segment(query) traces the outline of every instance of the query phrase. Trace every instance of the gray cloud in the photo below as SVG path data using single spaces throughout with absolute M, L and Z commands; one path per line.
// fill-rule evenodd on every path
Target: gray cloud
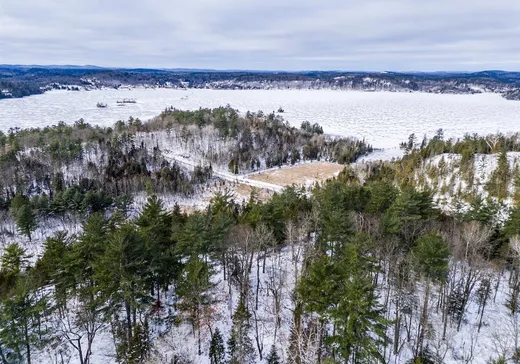
M 516 0 L 363 0 L 191 0 L 183 2 L 163 0 L 110 0 L 0 0 L 0 63 L 39 64 L 94 64 L 108 66 L 139 67 L 179 67 L 233 69 L 276 69 L 411 70 L 474 70 L 495 68 L 520 70 L 520 2 Z

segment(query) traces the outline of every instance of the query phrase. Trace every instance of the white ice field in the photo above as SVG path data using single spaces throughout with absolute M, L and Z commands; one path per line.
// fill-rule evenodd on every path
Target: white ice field
M 394 148 L 413 132 L 420 138 L 425 134 L 431 137 L 440 128 L 444 129 L 446 137 L 460 137 L 467 133 L 477 133 L 482 134 L 520 131 L 520 102 L 506 100 L 496 94 L 459 95 L 443 94 L 341 91 L 331 90 L 212 90 L 192 89 L 188 90 L 135 88 L 121 90 L 109 89 L 89 91 L 52 91 L 44 94 L 18 99 L 0 99 L 0 130 L 5 131 L 12 127 L 39 127 L 56 124 L 59 120 L 71 123 L 80 118 L 91 124 L 111 126 L 118 120 L 126 120 L 131 116 L 145 120 L 153 117 L 170 105 L 180 109 L 197 109 L 201 107 L 216 107 L 228 104 L 242 112 L 262 110 L 267 113 L 282 108 L 286 111 L 281 115 L 293 125 L 298 126 L 305 120 L 321 124 L 327 133 L 364 138 L 376 148 Z M 124 98 L 135 99 L 137 103 L 118 107 L 116 101 Z M 96 108 L 98 102 L 109 104 L 107 108 Z

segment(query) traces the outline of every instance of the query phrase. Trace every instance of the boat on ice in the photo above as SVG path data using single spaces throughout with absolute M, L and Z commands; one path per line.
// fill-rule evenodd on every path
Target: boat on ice
M 134 99 L 125 99 L 127 98 L 121 100 L 117 100 L 117 104 L 132 104 L 136 103 L 136 100 Z

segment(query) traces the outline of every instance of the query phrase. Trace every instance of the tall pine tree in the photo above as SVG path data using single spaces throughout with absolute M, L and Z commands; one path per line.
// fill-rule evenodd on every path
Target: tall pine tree
M 251 339 L 249 336 L 250 324 L 250 315 L 242 299 L 241 299 L 237 307 L 233 316 L 233 325 L 230 338 L 228 342 L 229 364 L 249 364 L 254 362 L 255 357 L 255 353 Z
M 449 248 L 447 242 L 439 234 L 432 232 L 420 238 L 413 252 L 415 256 L 418 270 L 421 275 L 425 278 L 426 282 L 424 301 L 421 318 L 418 342 L 416 349 L 416 355 L 421 355 L 423 350 L 423 345 L 426 333 L 426 328 L 428 320 L 430 288 L 432 283 L 446 281 L 448 269 Z
M 269 364 L 280 364 L 281 362 L 277 352 L 276 349 L 275 345 L 272 345 L 270 352 L 266 359 L 266 363 Z
M 215 285 L 210 281 L 212 273 L 210 266 L 205 262 L 201 260 L 198 256 L 194 256 L 187 262 L 178 284 L 177 291 L 180 299 L 179 308 L 188 313 L 188 316 L 192 323 L 193 331 L 198 333 L 198 339 L 199 355 L 201 355 L 201 329 L 202 319 L 210 319 L 210 314 L 207 312 L 212 302 L 210 291 Z
M 30 241 L 33 239 L 31 235 L 37 227 L 36 216 L 30 204 L 28 202 L 23 205 L 18 209 L 16 210 L 15 219 L 19 232 L 23 235 L 27 236 Z
M 367 236 L 360 234 L 350 239 L 335 256 L 325 255 L 315 261 L 310 268 L 308 274 L 301 280 L 298 291 L 308 312 L 316 312 L 324 323 L 330 322 L 335 328 L 334 333 L 326 338 L 326 342 L 332 350 L 333 360 L 337 356 L 347 363 L 373 363 L 379 361 L 383 363 L 382 348 L 389 343 L 385 333 L 388 322 L 384 319 L 382 309 L 378 301 L 373 278 L 378 269 L 373 259 L 365 251 L 364 246 Z
M 211 339 L 209 351 L 210 363 L 213 364 L 225 364 L 225 348 L 222 336 L 218 327 L 214 332 Z
M 157 300 L 159 303 L 159 292 L 161 288 L 166 288 L 179 273 L 180 267 L 180 263 L 177 258 L 174 249 L 175 245 L 172 236 L 172 215 L 167 212 L 163 206 L 163 202 L 154 195 L 149 197 L 147 203 L 136 221 L 140 233 L 143 241 L 146 247 L 147 259 L 149 268 L 152 273 L 153 282 L 150 282 L 152 288 L 156 288 Z

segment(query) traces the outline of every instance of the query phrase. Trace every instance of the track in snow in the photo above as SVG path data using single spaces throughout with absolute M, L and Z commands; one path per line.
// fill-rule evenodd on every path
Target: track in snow
M 281 192 L 285 187 L 280 185 L 254 180 L 253 180 L 244 175 L 236 175 L 229 172 L 224 171 L 220 170 L 213 170 L 213 176 L 217 177 L 223 180 L 235 183 L 243 184 L 275 192 Z M 191 170 L 192 170 L 201 163 L 197 163 L 181 156 L 168 154 L 168 158 L 169 157 L 179 164 Z

